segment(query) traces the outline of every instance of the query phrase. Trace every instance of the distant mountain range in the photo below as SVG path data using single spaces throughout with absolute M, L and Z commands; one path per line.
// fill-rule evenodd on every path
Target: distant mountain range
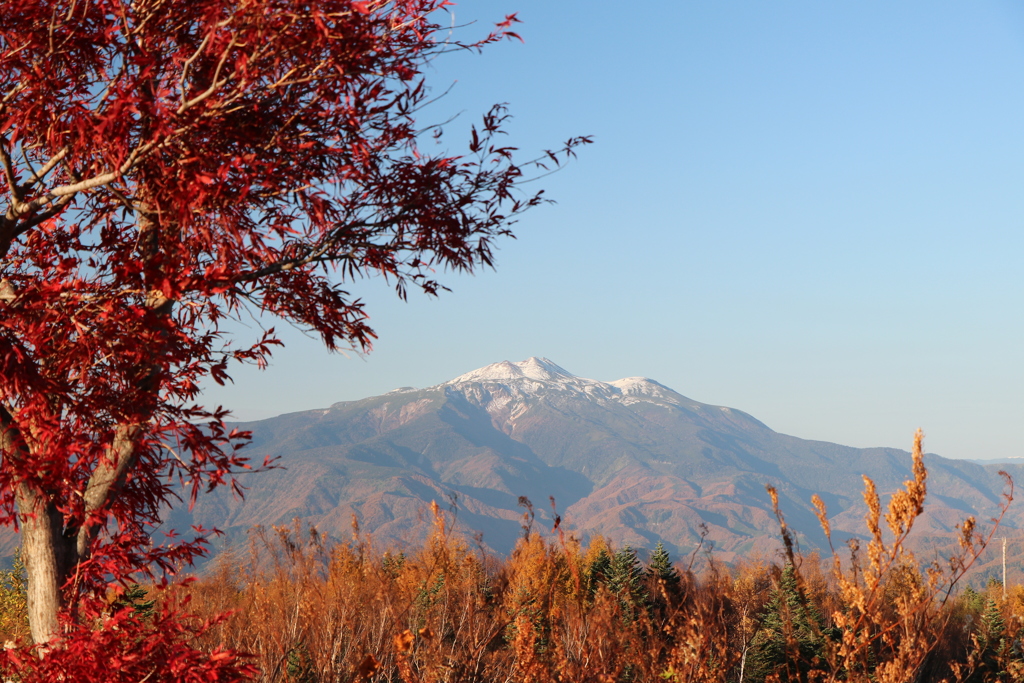
M 971 462 L 984 465 L 995 464 L 1011 464 L 1024 465 L 1024 456 L 1007 456 L 1009 457 L 997 458 L 988 458 L 984 459 L 970 458 L 965 459 Z
M 281 470 L 246 477 L 244 502 L 223 491 L 201 497 L 193 511 L 174 510 L 167 521 L 178 528 L 197 523 L 219 528 L 238 541 L 251 526 L 289 524 L 295 517 L 337 538 L 350 538 L 352 515 L 378 547 L 420 541 L 431 526 L 426 509 L 433 499 L 445 507 L 455 500 L 460 530 L 482 533 L 482 542 L 495 552 L 508 552 L 522 532 L 521 495 L 534 503 L 538 528 L 552 525 L 551 496 L 566 527 L 581 536 L 600 534 L 643 549 L 661 540 L 678 555 L 691 552 L 705 527 L 720 559 L 777 548 L 778 528 L 764 484 L 776 486 L 790 526 L 799 532 L 805 549 L 825 543 L 808 500 L 817 492 L 828 506 L 835 538 L 863 534 L 862 473 L 874 478 L 881 493 L 894 491 L 910 474 L 910 453 L 892 448 L 859 449 L 779 434 L 741 410 L 698 403 L 651 379 L 636 377 L 606 383 L 574 376 L 548 359 L 532 358 L 524 362 L 498 362 L 427 389 L 403 388 L 375 397 L 238 425 L 253 432 L 251 456 L 280 455 Z M 926 514 L 915 533 L 918 548 L 947 546 L 964 516 L 975 515 L 983 523 L 997 511 L 1003 487 L 1000 468 L 930 455 Z M 1015 536 L 1024 519 L 1016 505 L 1004 521 L 1007 532 Z M 1023 482 L 1021 465 L 1002 466 Z

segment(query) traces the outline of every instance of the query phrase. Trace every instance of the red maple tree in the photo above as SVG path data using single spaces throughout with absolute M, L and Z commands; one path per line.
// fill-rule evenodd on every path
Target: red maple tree
M 196 493 L 233 481 L 231 474 L 249 466 L 238 450 L 248 435 L 225 428 L 226 411 L 205 409 L 196 403 L 202 378 L 225 381 L 232 361 L 263 364 L 275 340 L 271 333 L 237 346 L 221 325 L 250 309 L 319 333 L 327 347 L 368 347 L 374 337 L 360 302 L 343 288 L 356 277 L 383 273 L 403 297 L 410 286 L 435 294 L 441 287 L 432 274 L 492 264 L 492 240 L 506 235 L 517 214 L 543 201 L 541 194 L 518 191 L 525 169 L 560 163 L 587 139 L 580 137 L 526 165 L 513 160 L 514 149 L 496 142 L 507 114 L 496 106 L 472 132 L 466 156 L 430 155 L 416 144 L 430 129 L 415 118 L 427 101 L 423 67 L 444 51 L 474 48 L 510 36 L 511 16 L 479 43 L 455 43 L 436 21 L 447 0 L 25 0 L 5 4 L 0 19 L 0 161 L 4 207 L 0 233 L 0 522 L 19 525 L 27 573 L 31 632 L 36 644 L 69 637 L 98 614 L 89 600 L 140 571 L 169 568 L 202 553 L 201 537 L 153 545 L 152 530 L 180 481 Z

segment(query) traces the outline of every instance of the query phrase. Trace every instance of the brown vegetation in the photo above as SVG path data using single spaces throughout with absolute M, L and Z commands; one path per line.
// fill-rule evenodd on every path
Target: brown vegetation
M 616 549 L 599 536 L 585 545 L 558 529 L 550 539 L 526 529 L 514 552 L 504 561 L 450 534 L 450 518 L 434 505 L 434 532 L 422 547 L 404 552 L 379 552 L 353 523 L 353 541 L 331 545 L 314 529 L 295 526 L 253 531 L 248 550 L 223 553 L 205 578 L 162 592 L 161 600 L 183 603 L 200 619 L 229 614 L 204 635 L 207 647 L 224 646 L 251 653 L 262 672 L 257 681 L 299 683 L 338 681 L 468 682 L 641 681 L 761 683 L 765 681 L 1024 681 L 1021 625 L 1024 621 L 1024 587 L 991 583 L 981 591 L 956 585 L 985 545 L 971 518 L 963 522 L 961 549 L 941 563 L 921 564 L 906 548 L 906 539 L 923 505 L 926 476 L 918 438 L 914 453 L 914 478 L 890 498 L 885 511 L 870 480 L 866 480 L 868 544 L 826 559 L 797 553 L 784 519 L 779 515 L 785 548 L 779 559 L 750 558 L 730 568 L 717 564 L 709 552 L 699 573 L 692 558 L 675 568 L 656 552 L 645 569 L 629 547 Z M 18 636 L 9 601 L 0 601 L 0 625 L 10 637 Z M 816 500 L 822 526 L 829 532 L 825 506 Z

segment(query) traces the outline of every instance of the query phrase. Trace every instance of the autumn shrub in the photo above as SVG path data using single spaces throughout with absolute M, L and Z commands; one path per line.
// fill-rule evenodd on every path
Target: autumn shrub
M 907 546 L 907 539 L 924 506 L 927 472 L 923 462 L 922 433 L 916 433 L 912 455 L 912 478 L 891 495 L 885 514 L 873 480 L 864 476 L 868 539 L 866 550 L 854 539 L 850 541 L 847 561 L 832 547 L 832 577 L 837 602 L 826 624 L 810 629 L 824 646 L 813 651 L 791 647 L 808 628 L 808 621 L 799 622 L 795 615 L 789 619 L 789 656 L 771 672 L 778 680 L 865 681 L 888 683 L 946 679 L 965 680 L 976 674 L 990 680 L 982 665 L 998 658 L 991 653 L 990 639 L 975 637 L 965 648 L 951 631 L 958 611 L 953 591 L 984 549 L 995 528 L 986 537 L 979 534 L 972 516 L 960 525 L 959 549 L 944 559 L 921 564 Z M 792 535 L 778 509 L 776 492 L 768 487 L 779 518 L 785 551 L 790 564 L 797 566 Z M 825 504 L 815 495 L 812 501 L 831 548 L 831 531 Z M 793 590 L 802 602 L 806 597 L 805 585 L 796 571 Z M 1007 476 L 1009 487 L 1003 511 L 1012 499 L 1012 483 Z M 1008 653 L 1005 642 L 998 656 L 1005 660 Z
M 800 554 L 780 513 L 783 548 L 779 557 L 750 557 L 731 567 L 721 566 L 708 549 L 695 572 L 695 557 L 675 565 L 660 545 L 644 565 L 636 551 L 597 536 L 584 543 L 561 529 L 546 537 L 528 527 L 508 558 L 493 557 L 451 533 L 451 516 L 433 504 L 433 532 L 421 547 L 380 550 L 354 523 L 351 541 L 330 544 L 318 531 L 298 525 L 254 530 L 248 549 L 225 552 L 204 578 L 164 593 L 164 602 L 183 605 L 202 616 L 229 614 L 202 631 L 206 649 L 227 648 L 253 654 L 259 682 L 395 681 L 404 683 L 689 682 L 741 683 L 835 681 L 885 683 L 950 680 L 965 683 L 1024 680 L 1019 634 L 1024 608 L 1024 587 L 958 590 L 958 584 L 986 543 L 970 518 L 961 525 L 959 552 L 922 564 L 908 549 L 906 539 L 923 508 L 927 477 L 918 436 L 913 453 L 913 477 L 883 505 L 871 479 L 865 479 L 867 541 L 826 557 Z M 816 496 L 813 501 L 830 544 L 831 534 L 826 507 Z
M 0 643 L 12 643 L 27 639 L 29 635 L 29 631 L 25 569 L 21 559 L 20 549 L 16 553 L 10 570 L 0 570 Z
M 21 683 L 51 683 L 63 681 L 104 681 L 110 683 L 208 683 L 245 680 L 255 676 L 258 670 L 251 657 L 227 650 L 218 644 L 198 650 L 195 645 L 218 620 L 197 620 L 165 607 L 147 616 L 140 616 L 127 606 L 111 612 L 108 604 L 90 602 L 79 607 L 82 620 L 65 622 L 60 646 L 43 649 L 38 646 L 11 647 L 0 650 L 0 668 L 5 680 Z
M 727 649 L 731 577 L 717 573 L 712 587 L 687 572 L 681 575 L 663 561 L 655 573 L 645 570 L 633 549 L 612 547 L 602 538 L 585 547 L 573 538 L 547 539 L 535 533 L 526 534 L 506 561 L 482 553 L 452 535 L 445 515 L 434 505 L 435 531 L 421 548 L 378 552 L 368 537 L 357 535 L 349 542 L 329 546 L 317 531 L 296 526 L 253 531 L 249 550 L 226 553 L 204 578 L 170 591 L 163 599 L 206 615 L 228 613 L 203 635 L 209 648 L 223 646 L 253 654 L 259 665 L 258 681 L 310 682 L 365 679 L 413 681 L 601 681 L 692 680 L 691 671 L 720 670 L 722 681 L 732 662 Z
M 216 681 L 244 675 L 262 683 L 390 682 L 413 683 L 715 682 L 728 683 L 943 681 L 981 683 L 1024 680 L 1021 625 L 1024 620 L 1024 588 L 991 581 L 984 588 L 957 587 L 987 541 L 969 518 L 961 526 L 959 552 L 924 564 L 908 550 L 906 539 L 923 507 L 926 479 L 919 439 L 914 448 L 914 477 L 884 505 L 870 480 L 865 479 L 867 541 L 825 557 L 800 554 L 780 513 L 783 548 L 777 557 L 749 557 L 729 568 L 717 563 L 712 552 L 675 564 L 660 544 L 644 564 L 635 550 L 596 536 L 585 543 L 559 528 L 549 537 L 527 529 L 508 558 L 494 557 L 452 533 L 451 514 L 433 505 L 433 531 L 422 546 L 379 550 L 355 523 L 350 541 L 332 543 L 316 530 L 299 525 L 252 530 L 248 547 L 225 549 L 202 577 L 167 588 L 121 585 L 103 600 L 82 603 L 78 623 L 67 623 L 65 644 L 41 659 L 26 638 L 24 591 L 18 568 L 0 574 L 0 624 L 11 647 L 0 653 L 0 673 L 16 681 L 91 680 L 111 666 L 110 681 Z M 832 536 L 824 504 L 813 499 L 827 538 Z

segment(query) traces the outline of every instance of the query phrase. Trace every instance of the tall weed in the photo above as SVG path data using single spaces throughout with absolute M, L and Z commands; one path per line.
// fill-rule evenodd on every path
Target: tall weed
M 672 568 L 662 553 L 643 571 L 631 551 L 597 537 L 585 545 L 556 525 L 555 537 L 543 537 L 528 527 L 508 559 L 491 557 L 452 534 L 450 519 L 433 504 L 433 532 L 421 548 L 379 550 L 354 522 L 351 541 L 330 546 L 316 530 L 294 526 L 254 530 L 248 550 L 223 554 L 207 577 L 170 591 L 164 599 L 189 602 L 188 609 L 202 617 L 227 612 L 231 615 L 206 633 L 209 643 L 254 653 L 260 666 L 259 682 L 317 683 L 372 680 L 411 683 L 627 683 L 656 682 L 761 683 L 769 681 L 892 683 L 947 680 L 971 683 L 1024 680 L 1024 663 L 1019 638 L 1024 609 L 1024 587 L 960 592 L 956 588 L 993 535 L 981 536 L 972 517 L 961 523 L 959 549 L 944 560 L 921 563 L 908 549 L 907 538 L 923 510 L 927 478 L 919 432 L 913 450 L 913 477 L 883 505 L 873 482 L 865 477 L 867 545 L 855 542 L 825 559 L 799 553 L 772 490 L 784 548 L 778 560 L 751 557 L 732 568 L 720 566 L 709 551 L 697 573 L 693 561 Z M 832 534 L 825 504 L 816 495 L 812 500 L 831 548 Z

